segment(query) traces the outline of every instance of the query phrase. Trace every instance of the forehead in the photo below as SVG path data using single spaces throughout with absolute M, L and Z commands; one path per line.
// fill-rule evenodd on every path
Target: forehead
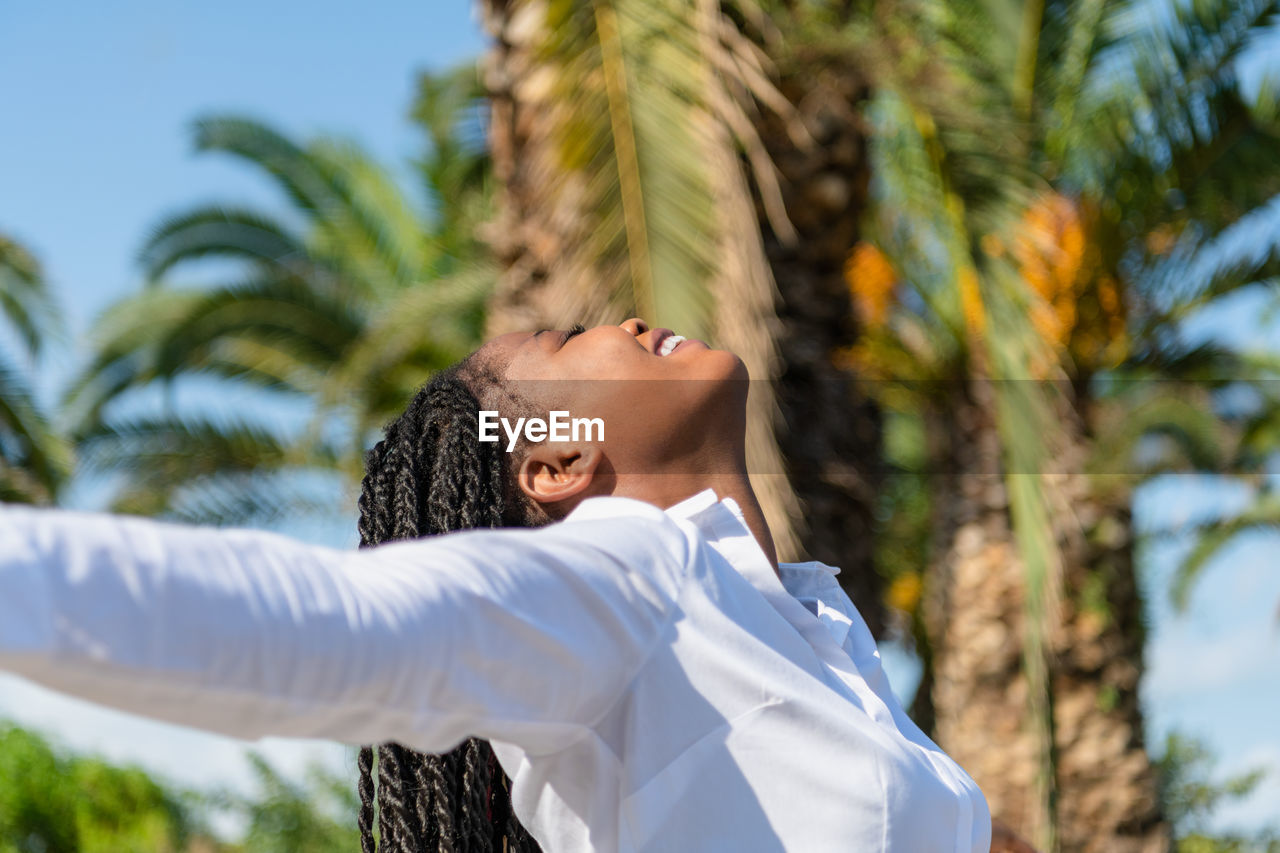
M 531 332 L 514 332 L 498 336 L 485 343 L 473 354 L 473 358 L 477 359 L 498 374 L 505 374 L 513 361 L 523 360 L 537 350 L 535 334 Z

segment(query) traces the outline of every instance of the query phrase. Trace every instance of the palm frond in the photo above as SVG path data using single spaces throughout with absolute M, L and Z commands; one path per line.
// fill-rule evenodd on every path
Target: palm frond
M 266 171 L 312 224 L 319 253 L 350 263 L 356 282 L 377 291 L 418 275 L 425 266 L 427 241 L 420 218 L 416 216 L 384 171 L 353 145 L 323 140 L 305 148 L 263 123 L 239 117 L 212 117 L 196 121 L 197 150 L 215 150 L 232 154 Z
M 269 473 L 220 473 L 183 486 L 172 494 L 166 506 L 158 512 L 153 511 L 146 514 L 161 514 L 175 521 L 200 525 L 261 527 L 299 519 L 331 518 L 345 521 L 353 510 L 343 498 L 343 491 L 349 485 L 337 476 L 316 477 L 314 471 L 305 469 L 296 471 L 286 470 Z M 148 492 L 138 490 L 118 496 L 115 505 L 121 512 L 132 512 L 134 507 L 147 510 Z
M 251 209 L 226 206 L 201 206 L 183 213 L 167 216 L 153 229 L 138 257 L 147 277 L 153 283 L 159 280 L 175 266 L 184 262 L 212 257 L 243 260 L 269 267 L 299 272 L 312 262 L 304 244 L 283 225 Z
M 112 303 L 97 319 L 90 333 L 92 360 L 75 378 L 65 393 L 60 407 L 62 419 L 73 436 L 83 433 L 99 418 L 103 409 L 126 389 L 171 376 L 173 371 L 160 363 L 160 351 L 175 325 L 190 317 L 194 309 L 206 296 L 200 291 L 172 289 L 151 289 Z
M 160 515 L 192 521 L 230 523 L 263 523 L 297 509 L 314 509 L 321 502 L 300 503 L 300 495 L 271 507 L 283 495 L 299 491 L 289 481 L 308 472 L 337 470 L 339 455 L 324 445 L 300 444 L 263 425 L 230 418 L 205 415 L 139 415 L 97 424 L 80 442 L 84 472 L 95 476 L 111 475 L 121 480 L 110 503 L 113 511 L 147 515 Z
M 448 278 L 423 283 L 405 291 L 378 310 L 322 385 L 320 400 L 322 406 L 345 404 L 353 392 L 380 403 L 363 406 L 365 427 L 383 423 L 431 373 L 465 356 L 479 344 L 482 335 L 483 307 L 497 274 L 495 269 L 479 263 Z M 403 374 L 408 382 L 396 381 Z
M 12 324 L 26 350 L 32 355 L 38 354 L 45 339 L 51 334 L 57 334 L 61 329 L 51 295 L 47 288 L 39 262 L 24 246 L 0 233 L 0 314 Z
M 584 194 L 587 219 L 577 258 L 568 260 L 599 275 L 592 283 L 610 307 L 608 314 L 635 313 L 704 337 L 709 330 L 711 302 L 705 284 L 712 274 L 718 236 L 710 187 L 701 154 L 707 118 L 707 60 L 701 52 L 695 4 L 665 0 L 595 0 L 589 3 L 555 0 L 547 5 L 545 61 L 557 70 L 554 101 L 563 112 L 557 135 L 560 165 Z
M 314 392 L 361 331 L 363 319 L 356 306 L 291 278 L 258 280 L 205 292 L 192 290 L 149 290 L 115 304 L 99 320 L 94 331 L 96 356 L 77 378 L 64 399 L 64 415 L 74 434 L 82 434 L 101 418 L 103 407 L 129 389 L 191 373 L 210 373 L 251 383 L 255 386 L 304 394 Z
M 316 252 L 339 260 L 350 275 L 371 285 L 374 293 L 390 293 L 413 282 L 426 271 L 438 252 L 424 223 L 422 213 L 414 208 L 385 170 L 354 145 L 333 140 L 321 139 L 309 146 L 307 152 L 336 187 L 340 188 L 344 204 L 325 217 L 316 220 L 313 241 Z
M 1119 8 L 1106 24 L 1112 31 L 1112 43 L 1096 57 L 1080 90 L 1078 123 L 1094 130 L 1071 158 L 1068 171 L 1092 189 L 1130 194 L 1129 210 L 1155 220 L 1180 214 L 1212 223 L 1228 222 L 1280 192 L 1280 184 L 1270 168 L 1280 133 L 1264 87 L 1260 99 L 1250 102 L 1241 89 L 1237 68 L 1239 55 L 1274 24 L 1279 6 L 1270 0 L 1239 2 L 1201 2 L 1172 4 L 1172 20 L 1165 22 L 1150 3 L 1131 2 Z M 1121 176 L 1123 186 L 1106 184 L 1112 175 Z
M 1195 229 L 1184 235 L 1167 255 L 1156 259 L 1139 278 L 1143 292 L 1151 301 L 1155 314 L 1154 321 L 1168 323 L 1182 320 L 1220 297 L 1255 283 L 1280 277 L 1280 195 L 1235 221 L 1219 233 L 1203 236 Z
M 1036 803 L 1044 836 L 1036 840 L 1047 850 L 1055 847 L 1052 692 L 1048 659 L 1062 595 L 1062 557 L 1059 548 L 1059 528 L 1051 502 L 1050 461 L 1062 429 L 1058 414 L 1067 408 L 1067 401 L 1060 396 L 1056 354 L 1025 320 L 1033 293 L 1004 259 L 987 258 L 983 293 L 986 321 L 982 342 L 995 388 L 996 422 L 1004 458 L 1004 481 L 1009 497 L 1009 510 L 1026 583 L 1023 665 L 1029 685 L 1028 700 L 1031 721 L 1039 736 Z
M 1207 566 L 1237 537 L 1247 532 L 1261 532 L 1280 533 L 1280 495 L 1265 493 L 1253 502 L 1241 513 L 1231 518 L 1201 526 L 1196 532 L 1196 543 L 1176 569 L 1170 592 L 1171 598 L 1177 610 L 1185 610 L 1188 604 L 1192 588 Z
M 1148 382 L 1181 382 L 1213 387 L 1258 376 L 1259 372 L 1250 366 L 1247 357 L 1212 341 L 1189 345 L 1174 335 L 1153 333 L 1126 362 L 1098 379 L 1098 397 L 1114 397 L 1139 383 Z
M 1147 478 L 1163 472 L 1187 469 L 1206 472 L 1221 472 L 1227 467 L 1235 440 L 1224 421 L 1214 411 L 1206 389 L 1158 380 L 1138 382 L 1112 394 L 1115 402 L 1111 417 L 1101 418 L 1089 465 L 1091 473 L 1105 476 L 1118 475 Z M 1163 437 L 1167 442 L 1158 454 L 1141 454 L 1143 443 L 1154 437 Z
M 492 189 L 489 185 L 490 161 L 485 127 L 487 104 L 478 67 L 469 64 L 451 72 L 423 74 L 419 79 L 418 92 L 410 115 L 428 134 L 429 151 L 416 164 L 424 185 L 431 216 L 430 220 L 445 258 L 468 253 L 477 224 L 488 219 Z M 435 270 L 440 274 L 450 274 L 452 267 Z
M 1108 22 L 1125 4 L 1124 0 L 1076 0 L 1072 2 L 1050 2 L 1046 10 L 1040 45 L 1037 86 L 1045 114 L 1053 116 L 1053 121 L 1046 125 L 1042 144 L 1050 160 L 1059 163 L 1067 161 L 1077 146 L 1087 145 L 1095 130 L 1087 127 L 1079 112 L 1082 91 L 1097 57 L 1107 52 L 1116 38 Z
M 211 369 L 254 381 L 305 391 L 311 390 L 306 377 L 323 372 L 340 361 L 345 351 L 362 331 L 362 311 L 345 299 L 331 297 L 294 278 L 253 281 L 212 291 L 192 306 L 189 314 L 170 328 L 157 353 L 160 375 L 170 375 L 183 370 Z M 255 337 L 306 370 L 299 376 L 280 376 L 256 362 L 240 363 L 223 344 L 244 336 Z
M 265 123 L 238 116 L 211 116 L 197 119 L 193 125 L 195 147 L 198 152 L 216 151 L 232 155 L 269 174 L 298 209 L 313 218 L 322 218 L 344 203 L 339 189 L 303 148 L 283 134 Z
M 52 501 L 69 474 L 72 461 L 71 447 L 51 426 L 37 407 L 25 378 L 10 366 L 0 360 L 0 500 L 15 502 L 48 503 Z

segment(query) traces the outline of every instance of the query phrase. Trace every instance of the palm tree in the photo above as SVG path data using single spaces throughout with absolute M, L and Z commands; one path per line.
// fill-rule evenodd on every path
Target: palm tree
M 1045 846 L 1071 850 L 1156 850 L 1168 845 L 1145 747 L 1136 687 L 1142 671 L 1142 634 L 1129 513 L 1132 468 L 1087 471 L 1111 408 L 1134 415 L 1135 435 L 1173 427 L 1169 406 L 1152 404 L 1152 385 L 1116 382 L 1120 376 L 1184 377 L 1205 359 L 1180 350 L 1169 329 L 1181 311 L 1257 277 L 1266 258 L 1234 256 L 1179 294 L 1166 289 L 1170 268 L 1169 243 L 1199 244 L 1280 189 L 1278 163 L 1261 157 L 1277 143 L 1270 105 L 1246 101 L 1235 75 L 1234 58 L 1252 34 L 1269 25 L 1276 4 L 1195 4 L 1177 9 L 1172 22 L 1141 21 L 1142 5 L 1123 3 L 1028 3 L 1004 16 L 967 2 L 914 8 L 913 43 L 898 47 L 906 74 L 881 76 L 876 109 L 876 240 L 855 249 L 848 270 L 866 332 L 848 358 L 864 375 L 879 376 L 880 399 L 913 420 L 930 497 L 931 557 L 914 610 L 928 667 L 917 709 L 941 742 L 979 780 L 996 814 Z
M 196 150 L 229 154 L 267 173 L 292 205 L 292 219 L 234 205 L 204 205 L 163 219 L 140 254 L 150 286 L 109 309 L 96 326 L 96 357 L 69 394 L 68 406 L 88 472 L 112 474 L 119 482 L 112 509 L 224 523 L 260 522 L 338 507 L 328 497 L 357 482 L 368 438 L 432 372 L 466 354 L 480 338 L 483 302 L 494 276 L 471 232 L 488 207 L 486 156 L 478 143 L 475 74 L 464 71 L 423 80 L 414 113 L 433 143 L 418 169 L 431 210 L 416 208 L 387 173 L 354 145 L 323 138 L 302 146 L 263 123 L 236 117 L 211 117 L 195 123 Z M 176 393 L 198 381 L 210 382 L 230 413 L 138 410 L 139 391 L 158 384 Z M 178 287 L 174 276 L 212 258 L 233 271 L 226 281 L 210 286 Z M 295 415 L 293 427 L 253 416 L 268 396 Z
M 0 353 L 0 502 L 47 504 L 53 501 L 66 478 L 71 459 L 70 448 L 52 427 L 35 400 L 26 371 L 7 357 L 10 353 Z M 17 358 L 36 359 L 49 336 L 58 332 L 57 315 L 39 264 L 32 254 L 14 240 L 0 233 L 0 315 L 7 324 L 18 349 Z
M 859 241 L 869 204 L 870 167 L 868 130 L 863 115 L 872 93 L 859 36 L 850 33 L 859 16 L 851 3 L 767 3 L 753 16 L 745 3 L 737 10 L 743 27 L 769 59 L 787 106 L 758 109 L 753 115 L 767 155 L 777 168 L 784 220 L 770 212 L 768 188 L 757 181 L 758 220 L 772 273 L 778 285 L 776 334 L 779 362 L 780 442 L 805 519 L 802 541 L 808 554 L 843 568 L 840 579 L 873 633 L 882 637 L 886 628 L 883 581 L 872 557 L 882 484 L 880 463 L 881 423 L 879 406 L 861 389 L 837 358 L 858 340 L 860 323 L 843 272 L 849 248 Z

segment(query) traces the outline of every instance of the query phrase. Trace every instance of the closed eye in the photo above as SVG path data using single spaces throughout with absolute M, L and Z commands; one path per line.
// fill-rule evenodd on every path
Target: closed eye
M 575 324 L 565 333 L 560 346 L 563 347 L 571 339 L 577 335 L 584 333 L 587 329 L 581 324 Z

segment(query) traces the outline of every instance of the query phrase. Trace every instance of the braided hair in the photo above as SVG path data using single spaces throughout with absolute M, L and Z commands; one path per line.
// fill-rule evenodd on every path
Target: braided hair
M 473 528 L 532 526 L 537 522 L 510 475 L 510 457 L 495 443 L 478 442 L 478 392 L 487 397 L 499 389 L 496 374 L 473 357 L 437 375 L 420 390 L 401 416 L 386 426 L 384 438 L 368 453 L 359 503 L 361 547 Z M 358 752 L 361 853 L 522 853 L 541 849 L 512 813 L 511 782 L 499 766 L 489 743 L 473 737 L 443 756 L 424 754 L 395 743 L 364 747 Z

